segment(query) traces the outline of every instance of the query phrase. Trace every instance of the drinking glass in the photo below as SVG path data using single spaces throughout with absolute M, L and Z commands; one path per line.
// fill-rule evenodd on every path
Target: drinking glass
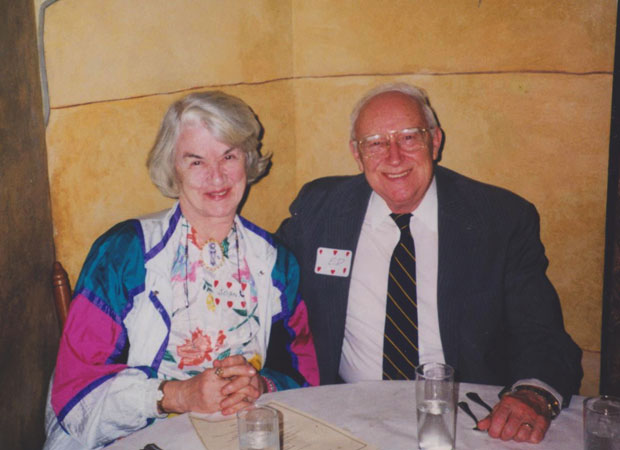
M 440 363 L 427 363 L 419 366 L 416 370 L 416 396 L 417 416 L 418 450 L 453 450 L 455 443 L 456 415 L 455 411 L 456 401 L 456 387 L 454 381 L 454 369 L 448 365 Z
M 277 410 L 266 406 L 255 406 L 242 410 L 237 413 L 237 422 L 239 441 L 239 450 L 280 450 L 279 419 Z
M 584 438 L 584 450 L 620 450 L 620 398 L 604 395 L 596 397 L 585 398 L 583 408 Z

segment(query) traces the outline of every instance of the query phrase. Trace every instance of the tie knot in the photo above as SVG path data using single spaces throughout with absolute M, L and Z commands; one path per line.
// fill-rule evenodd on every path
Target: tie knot
M 401 232 L 409 228 L 409 224 L 410 220 L 412 213 L 400 214 L 393 213 L 389 216 L 394 220 Z

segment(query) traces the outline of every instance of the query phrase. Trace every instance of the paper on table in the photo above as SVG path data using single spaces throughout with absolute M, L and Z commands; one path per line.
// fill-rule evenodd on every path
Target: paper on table
M 277 409 L 281 414 L 280 425 L 283 438 L 282 450 L 336 450 L 377 450 L 377 448 L 366 443 L 337 427 L 288 406 L 275 402 L 271 402 L 266 405 Z M 232 420 L 225 422 L 211 422 L 195 417 L 191 417 L 192 424 L 207 450 L 238 450 L 237 422 Z

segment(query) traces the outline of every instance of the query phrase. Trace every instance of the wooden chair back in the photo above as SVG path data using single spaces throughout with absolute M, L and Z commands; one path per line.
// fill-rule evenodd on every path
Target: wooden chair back
M 53 267 L 52 281 L 55 304 L 60 330 L 62 332 L 68 313 L 69 307 L 72 297 L 71 288 L 67 272 L 59 261 L 55 261 Z

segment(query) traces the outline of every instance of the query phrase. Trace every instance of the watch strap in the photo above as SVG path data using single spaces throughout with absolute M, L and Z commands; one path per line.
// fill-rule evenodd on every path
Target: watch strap
M 164 393 L 163 389 L 165 385 L 169 380 L 164 380 L 159 384 L 158 389 L 158 393 L 157 400 L 156 404 L 158 413 L 161 414 L 168 414 L 168 411 L 165 410 L 163 406 Z
M 561 409 L 558 400 L 550 393 L 546 390 L 535 386 L 529 385 L 517 385 L 511 392 L 516 392 L 524 390 L 532 392 L 544 398 L 547 403 L 547 407 L 550 414 L 550 418 L 553 419 L 559 415 Z

